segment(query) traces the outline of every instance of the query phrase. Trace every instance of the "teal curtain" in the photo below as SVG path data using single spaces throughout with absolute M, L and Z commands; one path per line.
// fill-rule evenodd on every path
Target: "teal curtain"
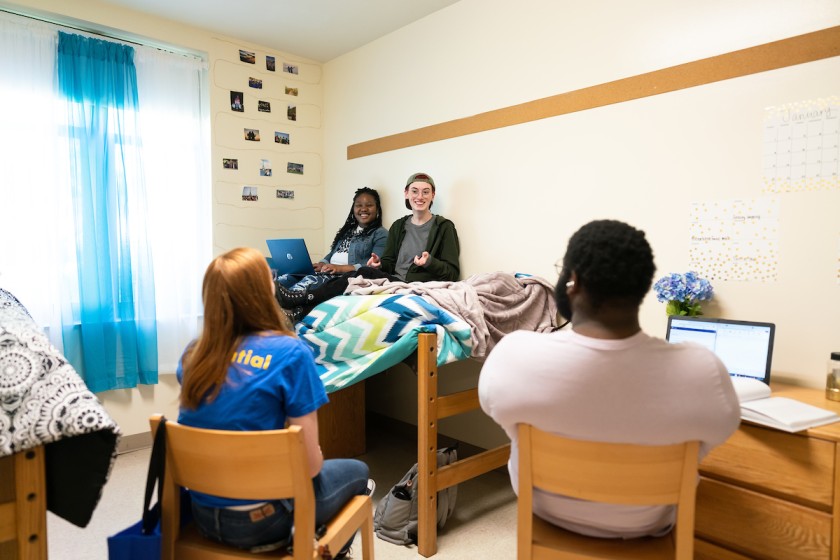
M 76 277 L 67 280 L 79 293 L 70 299 L 74 302 L 62 312 L 62 336 L 65 355 L 93 392 L 158 383 L 158 361 L 154 281 L 145 217 L 145 187 L 139 160 L 141 148 L 137 126 L 138 99 L 133 47 L 59 31 L 57 70 L 59 92 L 67 103 L 67 134 L 69 139 L 72 200 L 75 228 Z

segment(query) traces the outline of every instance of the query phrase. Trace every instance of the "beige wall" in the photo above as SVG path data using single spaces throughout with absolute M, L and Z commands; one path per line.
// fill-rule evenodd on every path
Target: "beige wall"
M 765 107 L 840 95 L 840 59 L 836 58 L 693 89 L 347 161 L 347 145 L 839 25 L 840 3 L 833 0 L 709 2 L 688 4 L 666 0 L 573 2 L 524 0 L 515 6 L 503 0 L 464 0 L 325 65 L 325 156 L 329 164 L 325 185 L 326 200 L 342 199 L 350 189 L 364 184 L 383 190 L 386 223 L 405 213 L 400 195 L 407 175 L 423 169 L 435 178 L 438 189 L 435 210 L 455 221 L 461 238 L 463 276 L 494 270 L 531 272 L 555 280 L 554 263 L 561 258 L 569 235 L 582 224 L 594 218 L 619 218 L 646 230 L 654 247 L 659 275 L 688 269 L 688 232 L 690 203 L 762 198 L 762 134 Z M 840 190 L 780 193 L 778 276 L 775 281 L 715 281 L 716 299 L 708 314 L 778 323 L 773 368 L 776 379 L 822 388 L 828 353 L 840 350 L 840 286 L 838 279 Z M 396 374 L 369 380 L 369 406 L 410 421 L 413 390 L 399 390 L 414 379 Z M 651 294 L 642 307 L 643 328 L 662 337 L 667 323 L 663 306 Z M 326 223 L 340 219 L 342 206 L 326 206 Z
M 324 125 L 321 64 L 241 40 L 89 0 L 22 0 L 17 2 L 0 4 L 43 14 L 55 20 L 77 24 L 84 28 L 105 30 L 125 39 L 148 40 L 203 55 L 208 63 L 210 83 L 209 115 L 211 127 L 212 207 L 214 255 L 237 246 L 252 246 L 269 255 L 264 240 L 274 237 L 305 237 L 315 259 L 324 255 L 322 130 Z M 98 396 L 126 436 L 148 432 L 148 416 L 157 411 L 176 417 L 179 386 L 172 372 L 162 372 L 158 385 L 102 392 Z M 245 92 L 245 112 L 233 112 L 230 108 L 230 90 Z M 245 185 L 258 187 L 259 201 L 242 202 L 242 189 Z M 256 53 L 256 63 L 252 65 L 239 62 L 239 48 Z M 304 175 L 288 174 L 285 165 L 290 161 L 304 164 Z M 244 140 L 244 127 L 260 130 L 261 142 Z M 291 144 L 285 146 L 274 142 L 274 131 L 290 133 Z M 222 168 L 222 157 L 239 159 L 238 172 Z M 277 199 L 274 192 L 279 188 L 295 191 L 294 200 Z M 272 177 L 259 176 L 261 159 L 271 161 Z M 297 105 L 297 121 L 288 121 L 286 109 L 289 103 Z M 299 66 L 297 75 L 282 72 L 283 61 Z M 276 72 L 266 71 L 265 55 L 275 56 Z M 270 101 L 271 113 L 258 112 L 257 100 Z M 264 82 L 261 90 L 248 87 L 251 76 Z M 298 96 L 286 95 L 286 86 L 297 88 Z

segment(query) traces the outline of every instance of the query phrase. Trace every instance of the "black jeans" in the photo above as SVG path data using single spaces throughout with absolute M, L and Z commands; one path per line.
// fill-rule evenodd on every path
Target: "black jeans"
M 361 277 L 369 279 L 376 279 L 385 278 L 391 281 L 402 281 L 397 277 L 383 272 L 379 269 L 365 266 L 354 271 L 341 274 L 336 276 L 314 290 L 307 293 L 313 297 L 307 301 L 308 307 L 303 314 L 308 314 L 309 311 L 318 304 L 328 300 L 336 296 L 342 295 L 348 286 L 350 278 Z

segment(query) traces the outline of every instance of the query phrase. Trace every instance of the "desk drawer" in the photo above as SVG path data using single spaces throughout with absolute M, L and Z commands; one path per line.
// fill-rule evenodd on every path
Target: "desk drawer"
M 318 409 L 319 442 L 325 459 L 356 457 L 365 453 L 366 447 L 365 418 L 365 382 L 360 382 L 351 386 L 329 394 L 329 402 Z
M 714 449 L 703 461 L 700 466 L 701 473 L 708 477 L 726 481 L 827 512 L 831 511 L 833 499 L 833 483 L 835 447 L 834 443 L 804 436 L 742 424 L 740 428 L 722 445 Z
M 816 510 L 717 481 L 702 477 L 698 489 L 696 515 L 696 533 L 697 537 L 753 558 L 788 560 L 810 560 L 830 557 L 831 516 Z
M 694 554 L 694 560 L 751 560 L 749 557 L 733 552 L 701 539 L 695 539 Z

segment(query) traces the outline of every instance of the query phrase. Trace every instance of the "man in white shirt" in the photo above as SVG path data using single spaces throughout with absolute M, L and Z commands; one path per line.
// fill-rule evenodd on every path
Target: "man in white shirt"
M 509 470 L 515 492 L 517 488 L 517 423 L 528 423 L 549 432 L 584 440 L 641 444 L 670 444 L 699 439 L 701 459 L 715 446 L 725 441 L 739 426 L 739 404 L 726 368 L 712 352 L 695 344 L 671 344 L 643 333 L 638 320 L 639 306 L 649 290 L 655 270 L 652 251 L 643 232 L 619 221 L 601 220 L 584 225 L 570 238 L 555 294 L 560 313 L 572 322 L 572 329 L 545 334 L 517 330 L 503 338 L 488 357 L 482 369 L 478 387 L 482 409 L 506 431 L 512 442 Z M 589 536 L 629 538 L 667 533 L 675 522 L 673 506 L 626 506 L 583 501 L 536 490 L 534 497 L 534 513 L 555 525 Z

